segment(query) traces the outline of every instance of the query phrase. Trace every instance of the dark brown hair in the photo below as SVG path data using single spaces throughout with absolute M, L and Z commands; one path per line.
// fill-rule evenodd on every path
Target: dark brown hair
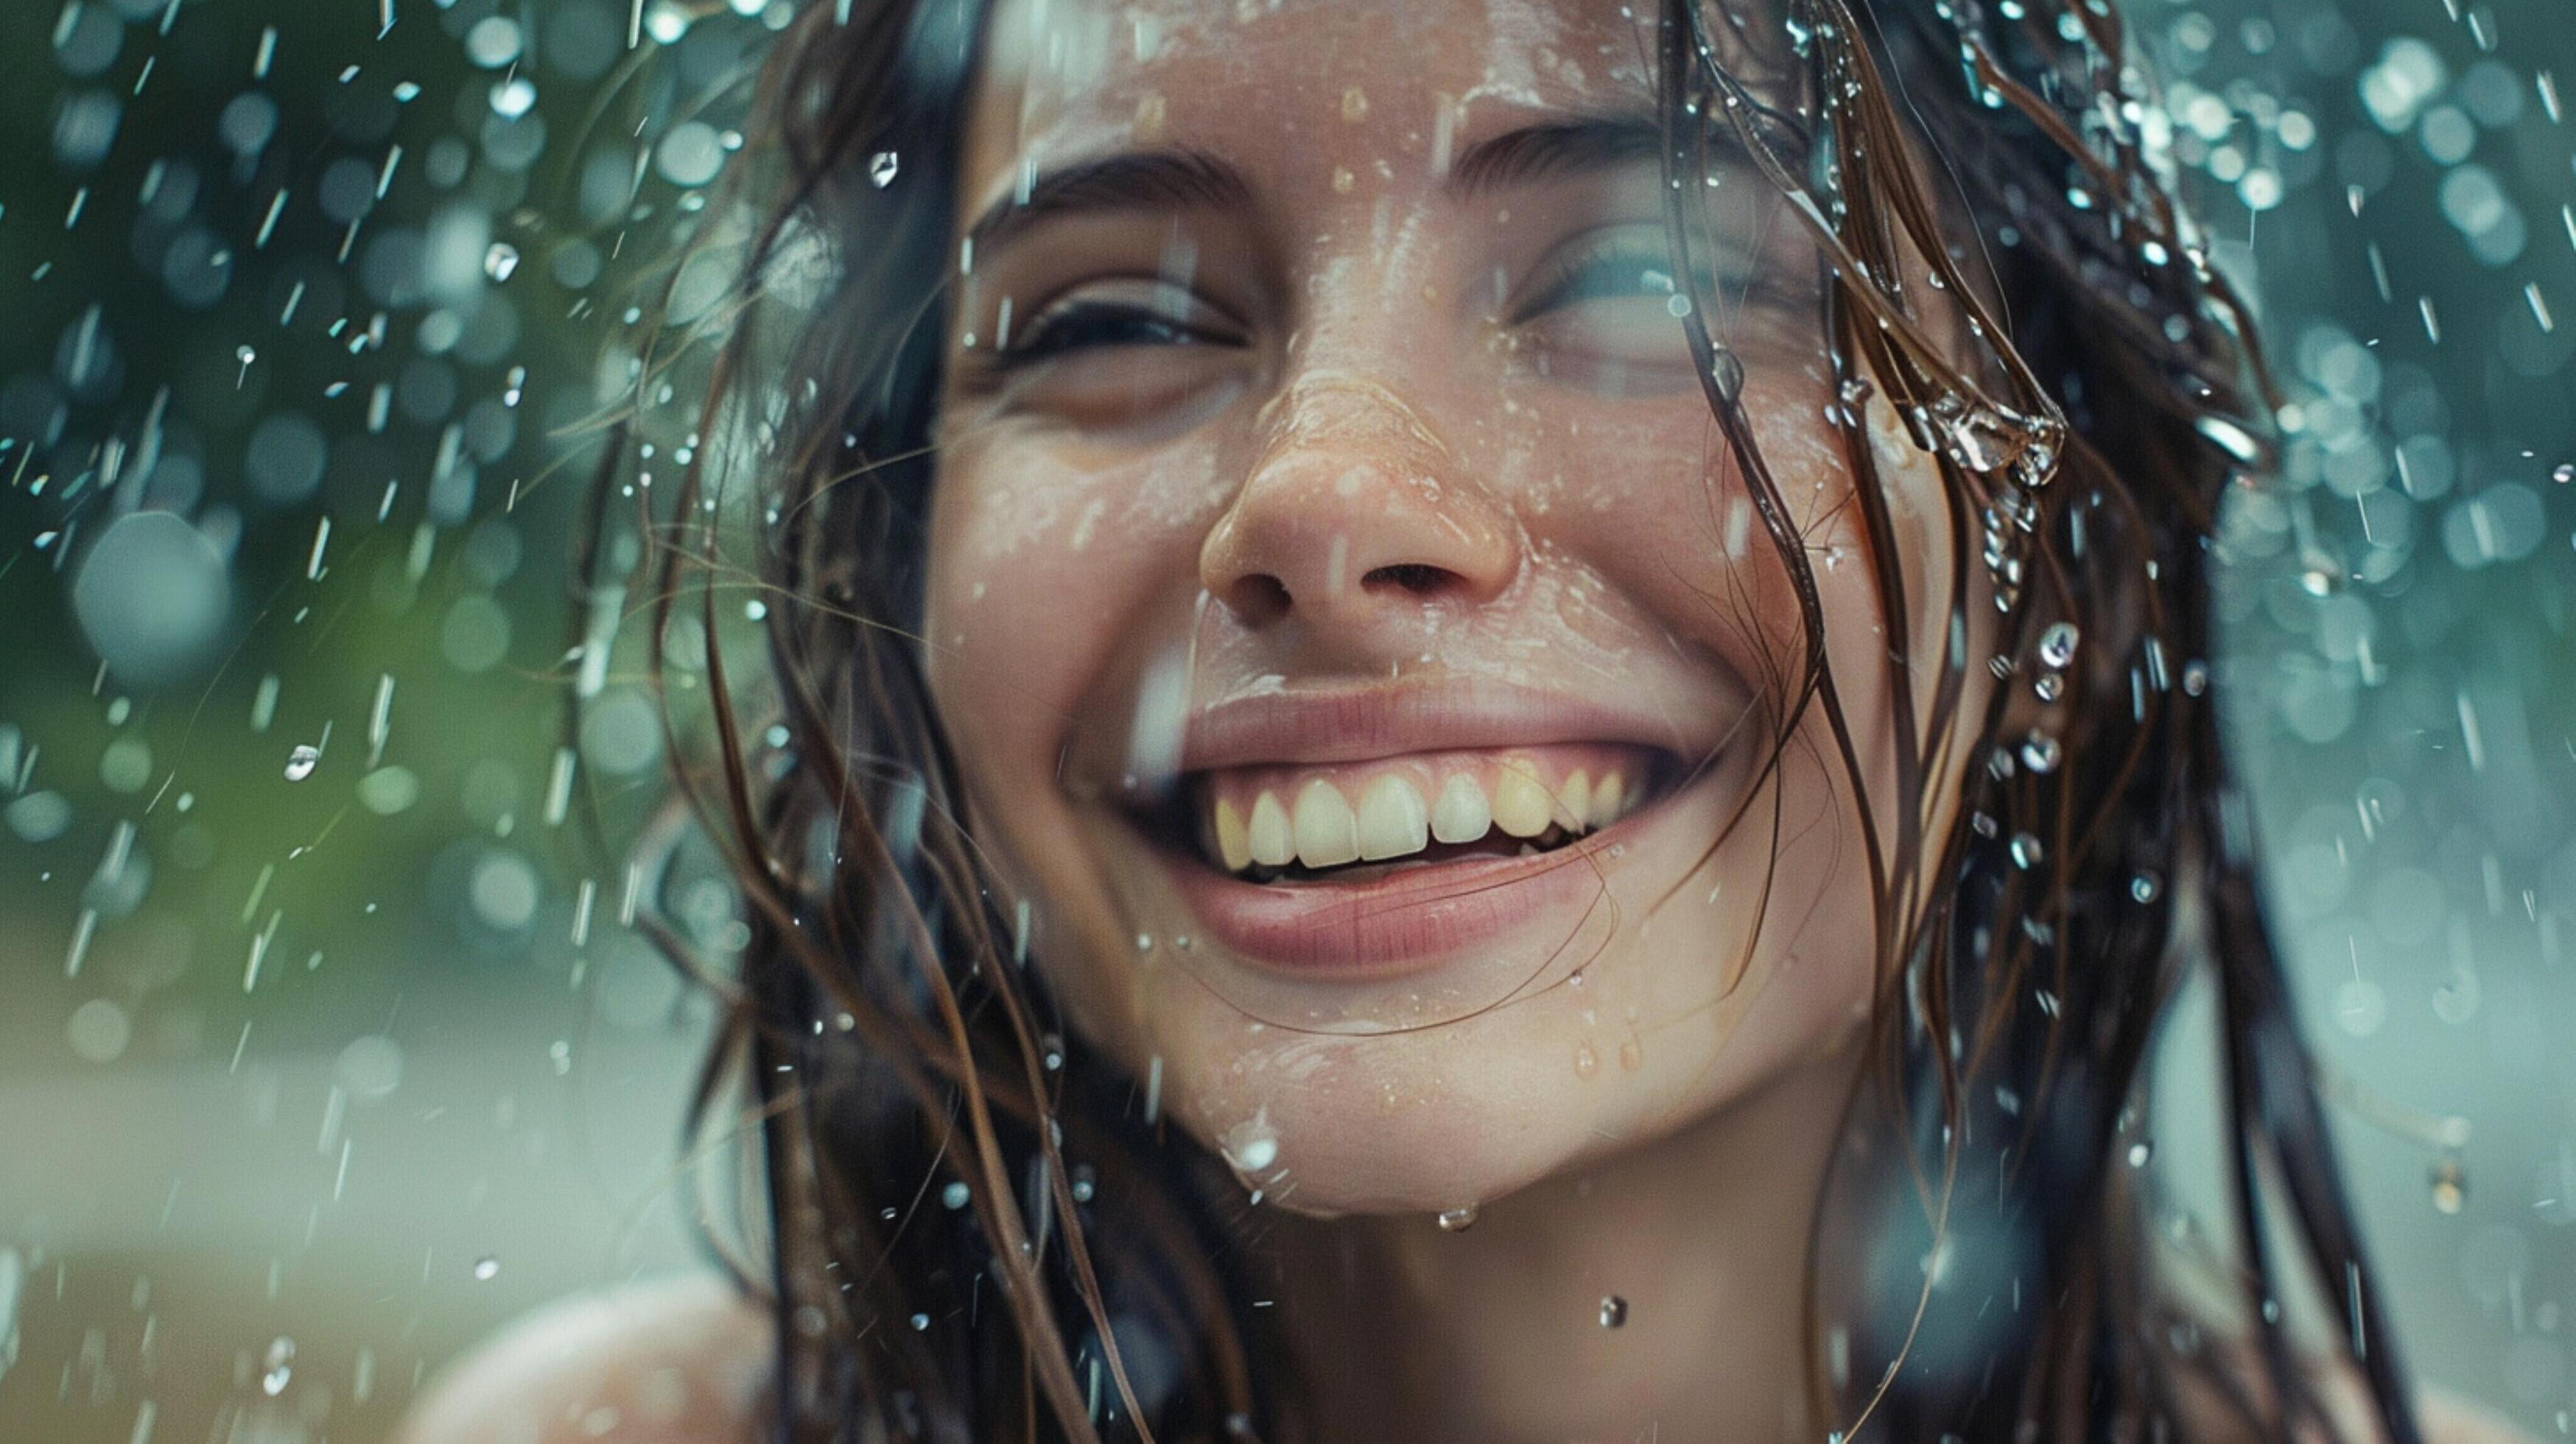
M 1948 639 L 1918 714 L 1915 657 L 1829 658 L 1807 536 L 1753 443 L 1736 362 L 1707 332 L 1711 295 L 1685 321 L 1716 422 L 1801 609 L 1802 647 L 1781 664 L 1768 777 L 1810 715 L 1855 798 L 1866 794 L 1837 670 L 1886 667 L 1902 807 L 1863 820 L 1879 964 L 1870 1084 L 1853 1101 L 1836 1218 L 1941 1252 L 1946 1267 L 1854 1299 L 1811 1297 L 1817 1410 L 1840 1430 L 1911 1441 L 2187 1436 L 2223 1397 L 2262 1435 L 2331 1426 L 2281 1324 L 2284 1298 L 2304 1286 L 2342 1327 L 2328 1371 L 2356 1373 L 2386 1438 L 2417 1438 L 2252 875 L 2249 825 L 2208 692 L 2210 535 L 2223 489 L 2265 471 L 2270 408 L 2250 318 L 2211 269 L 2144 124 L 2155 103 L 2107 5 L 2029 0 L 1988 19 L 1972 0 L 1795 0 L 1759 26 L 1680 0 L 1638 20 L 1655 55 L 1672 175 L 1748 154 L 1813 232 L 1840 431 L 1878 607 L 1896 636 L 1930 599 L 1908 596 L 1862 414 L 1875 388 L 1936 462 L 1947 497 Z M 732 976 L 705 978 L 731 1005 L 699 1099 L 711 1130 L 729 1078 L 752 1098 L 778 1342 L 780 1438 L 1307 1437 L 1295 1362 L 1244 1287 L 1239 1192 L 1205 1151 L 1147 1118 L 1114 1062 L 1057 1028 L 1026 926 L 969 833 L 961 775 L 925 685 L 918 629 L 959 138 L 983 16 L 974 0 L 864 0 L 809 5 L 762 69 L 738 201 L 752 216 L 729 301 L 644 360 L 644 390 L 702 333 L 710 388 L 679 485 L 636 489 L 657 642 L 684 606 L 704 624 L 707 736 L 676 775 L 735 879 L 752 938 Z M 2115 1161 L 2136 1137 L 2141 1063 L 2165 1004 L 2188 966 L 2214 975 L 2224 1048 L 2237 1317 L 2208 1319 L 2160 1290 L 2140 1175 Z M 716 600 L 749 568 L 765 601 L 766 669 L 730 675 Z M 1669 187 L 1677 275 L 1713 244 L 1699 185 Z M 758 480 L 740 564 L 712 514 L 722 466 Z M 622 443 L 600 473 L 598 521 L 636 458 Z M 1790 78 L 1794 104 L 1741 78 L 1760 65 Z M 820 277 L 821 294 L 781 308 L 779 290 Z M 609 549 L 592 545 L 582 575 L 597 588 Z

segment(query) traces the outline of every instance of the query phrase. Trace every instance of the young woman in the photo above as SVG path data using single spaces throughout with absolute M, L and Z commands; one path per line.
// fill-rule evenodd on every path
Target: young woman
M 697 461 L 642 522 L 666 542 L 653 592 L 721 637 L 718 515 L 747 511 L 764 577 L 770 687 L 708 649 L 717 746 L 680 777 L 732 860 L 752 933 L 719 1066 L 752 1084 L 766 1230 L 758 1304 L 685 1290 L 561 1311 L 498 1344 L 424 1408 L 415 1439 L 2329 1439 L 2422 1439 L 2255 900 L 2246 827 L 2208 695 L 2207 537 L 2224 487 L 2260 481 L 2272 419 L 2248 325 L 2165 187 L 2154 102 L 2107 6 L 1776 0 L 1726 7 L 1603 0 L 861 1 L 804 13 L 766 71 L 748 200 L 760 217 L 722 333 Z M 2191 967 L 2216 980 L 2234 1212 L 2184 1228 L 2150 1196 L 2140 1065 L 2161 1007 Z

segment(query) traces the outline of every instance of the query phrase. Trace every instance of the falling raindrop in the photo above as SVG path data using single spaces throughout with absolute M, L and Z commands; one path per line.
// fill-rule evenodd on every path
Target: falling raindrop
M 264 1371 L 261 1381 L 262 1392 L 271 1397 L 278 1396 L 287 1388 L 292 1379 L 297 1346 L 291 1337 L 281 1335 L 275 1338 L 268 1347 L 264 1356 Z
M 292 750 L 284 770 L 285 781 L 300 782 L 311 776 L 318 764 L 320 754 L 317 748 L 308 744 L 298 744 Z
M 491 244 L 484 257 L 483 268 L 486 276 L 496 283 L 507 282 L 519 266 L 521 255 L 517 248 L 509 243 L 496 241 Z
M 868 174 L 871 185 L 878 189 L 883 189 L 891 185 L 897 176 L 900 162 L 896 152 L 890 150 L 874 153 L 868 163 Z
M 1627 1320 L 1628 1306 L 1624 1297 L 1609 1294 L 1601 1299 L 1598 1310 L 1599 1324 L 1606 1329 L 1620 1328 Z
M 2464 1168 L 2457 1158 L 2444 1158 L 2437 1163 L 2431 1175 L 2431 1195 L 2434 1206 L 2443 1215 L 2456 1215 L 2462 1212 L 2465 1203 L 2466 1187 Z
M 2152 1160 L 2153 1146 L 2151 1141 L 2141 1140 L 2131 1145 L 2127 1152 L 2127 1160 L 2131 1168 L 2143 1168 Z
M 2576 463 L 2560 463 L 2551 472 L 2553 481 L 2562 486 L 2576 481 Z
M 498 1276 L 500 1269 L 499 1259 L 491 1256 L 485 1256 L 478 1259 L 472 1267 L 472 1275 L 478 1281 L 489 1281 Z

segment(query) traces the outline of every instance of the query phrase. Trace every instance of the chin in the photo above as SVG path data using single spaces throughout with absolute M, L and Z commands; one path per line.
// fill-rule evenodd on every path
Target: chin
M 1576 1048 L 1547 1026 L 1553 1019 L 1519 1017 L 1509 1008 L 1481 1018 L 1417 1031 L 1365 1037 L 1323 1037 L 1264 1030 L 1248 1037 L 1239 1020 L 1199 1044 L 1166 1075 L 1185 1090 L 1169 1101 L 1190 1134 L 1223 1159 L 1262 1206 L 1318 1217 L 1372 1214 L 1436 1214 L 1489 1204 L 1566 1168 L 1603 1144 L 1611 1099 L 1643 1084 L 1641 1078 L 1577 1078 L 1568 1064 L 1548 1065 Z

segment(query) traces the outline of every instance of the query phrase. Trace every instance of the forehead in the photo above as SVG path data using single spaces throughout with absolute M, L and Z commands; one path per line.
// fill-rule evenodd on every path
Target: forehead
M 1651 102 L 1655 36 L 1651 0 L 1215 0 L 1000 0 L 987 23 L 972 125 L 976 170 L 1005 159 L 1034 163 L 1133 145 L 1174 143 L 1223 152 L 1315 142 L 1314 123 L 1327 118 L 1377 136 L 1389 150 L 1436 149 L 1446 137 L 1492 128 L 1482 118 L 1503 113 L 1637 111 Z

